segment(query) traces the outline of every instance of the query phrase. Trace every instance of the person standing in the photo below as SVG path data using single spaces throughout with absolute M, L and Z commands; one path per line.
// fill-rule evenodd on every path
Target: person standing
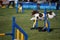
M 59 10 L 60 2 L 59 0 L 57 0 L 56 9 L 57 10 Z

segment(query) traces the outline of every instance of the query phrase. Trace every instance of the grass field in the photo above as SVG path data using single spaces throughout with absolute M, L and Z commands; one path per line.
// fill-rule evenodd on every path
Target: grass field
M 56 11 L 58 10 L 52 10 L 56 12 L 57 16 L 56 18 L 50 19 L 49 18 L 51 25 L 51 29 L 54 29 L 52 31 L 48 33 L 49 32 L 40 32 L 37 30 L 30 30 L 30 29 L 32 26 L 33 22 L 31 20 L 30 22 L 31 14 L 32 10 L 25 10 L 24 14 L 20 13 L 17 14 L 15 8 L 11 9 L 8 8 L 4 9 L 0 8 L 0 33 L 2 33 L 11 32 L 12 30 L 11 31 L 12 27 L 12 16 L 15 16 L 16 18 L 16 23 L 20 26 L 21 26 L 24 31 L 25 29 L 25 31 L 28 35 L 28 40 L 60 40 L 60 10 Z M 11 40 L 11 36 L 0 36 L 0 40 Z M 43 25 L 43 21 L 39 21 L 39 25 L 37 26 L 42 27 Z M 43 10 L 41 10 L 39 11 L 43 12 Z

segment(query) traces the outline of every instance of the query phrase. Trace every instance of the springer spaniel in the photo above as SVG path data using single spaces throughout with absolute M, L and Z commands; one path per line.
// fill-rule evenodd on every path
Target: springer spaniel
M 33 25 L 33 29 L 34 28 L 36 24 L 36 20 L 44 20 L 45 16 L 45 14 L 43 13 L 39 13 L 39 11 L 35 11 L 35 9 L 32 13 L 32 15 L 33 17 L 29 20 L 33 20 L 34 21 Z M 54 12 L 50 11 L 49 12 L 48 11 L 46 15 L 48 20 L 48 17 L 50 19 L 54 18 L 56 15 Z
M 30 20 L 36 20 L 34 19 L 38 20 L 41 19 L 39 20 L 44 20 L 45 14 L 43 13 L 39 13 L 39 11 L 35 11 L 35 9 L 32 13 L 32 17 L 33 16 Z M 55 17 L 56 15 L 53 11 L 49 11 L 49 13 L 48 11 L 46 15 L 47 17 L 47 18 L 51 19 Z

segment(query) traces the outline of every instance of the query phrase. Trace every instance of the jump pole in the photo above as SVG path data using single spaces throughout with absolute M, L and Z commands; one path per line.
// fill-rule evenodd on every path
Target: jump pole
M 16 24 L 15 20 L 16 21 L 14 16 L 13 18 L 12 16 L 12 40 L 16 39 L 15 38 L 15 22 Z
M 14 35 L 12 35 L 12 39 L 15 39 L 15 28 L 17 28 L 17 38 L 16 39 L 19 39 L 19 40 L 28 40 L 28 36 L 24 30 L 16 24 L 16 20 L 15 20 L 15 17 L 13 17 L 13 26 L 12 26 L 13 28 L 12 28 L 12 34 L 14 34 Z M 13 30 L 14 29 L 14 30 Z
M 48 30 L 46 31 L 49 32 L 50 32 L 50 23 L 48 19 L 47 18 L 47 12 L 45 7 L 44 12 L 45 15 L 44 20 L 44 29 Z

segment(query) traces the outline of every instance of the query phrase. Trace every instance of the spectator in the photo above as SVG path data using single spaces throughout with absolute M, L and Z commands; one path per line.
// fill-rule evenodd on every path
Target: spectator
M 16 0 L 8 0 L 9 1 L 8 8 L 11 4 L 14 8 L 15 3 L 13 2 Z
M 15 0 L 15 4 L 17 4 L 18 0 Z
M 6 1 L 8 0 L 1 0 L 3 1 L 2 5 L 3 4 L 2 6 L 6 5 Z
M 26 0 L 29 2 L 30 2 L 30 0 Z
M 40 0 L 37 0 L 37 9 L 40 9 Z
M 2 5 L 3 1 L 1 0 L 0 1 L 0 8 Z
M 58 10 L 60 5 L 60 1 L 58 0 L 57 0 L 56 9 Z

